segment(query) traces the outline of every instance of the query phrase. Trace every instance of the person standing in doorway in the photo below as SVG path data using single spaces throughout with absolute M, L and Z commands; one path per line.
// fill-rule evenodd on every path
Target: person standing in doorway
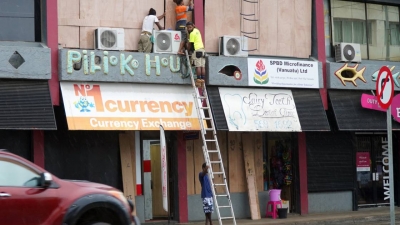
M 187 45 L 187 47 L 188 51 L 192 50 L 193 47 L 194 49 L 192 56 L 192 59 L 196 68 L 196 74 L 197 76 L 196 85 L 197 87 L 199 83 L 201 87 L 205 82 L 205 52 L 204 45 L 202 39 L 201 33 L 200 32 L 195 26 L 192 22 L 187 22 L 187 29 L 189 33 L 189 41 Z
M 142 26 L 142 30 L 140 38 L 138 45 L 138 52 L 151 53 L 152 48 L 151 35 L 152 37 L 153 28 L 154 24 L 156 24 L 160 31 L 161 30 L 165 29 L 160 25 L 159 21 L 165 17 L 165 12 L 160 16 L 156 17 L 156 10 L 152 8 L 150 8 L 148 15 L 144 18 Z
M 205 214 L 206 220 L 205 224 L 207 225 L 208 224 L 212 225 L 211 215 L 213 212 L 213 196 L 212 189 L 208 174 L 208 170 L 209 166 L 204 163 L 202 165 L 202 172 L 199 173 L 199 178 L 201 185 L 201 196 L 203 204 L 203 209 Z
M 189 11 L 193 11 L 194 7 L 193 0 L 190 0 L 188 6 L 184 5 L 184 4 L 183 0 L 173 0 L 176 4 L 175 10 L 176 14 L 176 28 L 175 28 L 177 31 L 181 31 L 181 41 L 180 46 L 178 52 L 178 54 L 184 54 L 183 50 L 187 41 L 187 33 L 186 29 L 187 17 L 187 12 Z

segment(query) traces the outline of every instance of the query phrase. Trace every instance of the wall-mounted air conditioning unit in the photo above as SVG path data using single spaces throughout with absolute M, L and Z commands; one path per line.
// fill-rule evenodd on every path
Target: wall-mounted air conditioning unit
M 153 52 L 156 53 L 163 53 L 176 54 L 179 50 L 180 45 L 181 41 L 181 32 L 179 31 L 164 30 L 158 31 L 155 30 L 153 36 L 154 34 L 154 41 Z
M 340 43 L 335 46 L 335 61 L 338 62 L 361 62 L 361 57 L 360 44 L 350 43 Z
M 125 49 L 124 30 L 123 28 L 110 28 L 100 27 L 102 28 L 97 28 L 94 33 L 94 41 L 95 49 L 108 50 L 123 50 Z
M 248 51 L 244 51 L 248 49 L 248 40 L 246 37 L 242 36 L 223 36 L 219 38 L 219 54 L 221 55 L 228 56 L 243 57 L 247 57 L 248 55 Z

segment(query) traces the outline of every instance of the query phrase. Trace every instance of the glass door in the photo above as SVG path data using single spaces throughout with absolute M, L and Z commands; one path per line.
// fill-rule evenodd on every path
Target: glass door
M 384 172 L 389 168 L 384 166 L 383 161 L 385 157 L 385 145 L 384 141 L 387 139 L 385 135 L 372 135 L 368 136 L 357 136 L 356 161 L 356 166 L 358 190 L 358 207 L 370 207 L 389 204 L 389 199 L 385 200 L 384 178 L 389 175 Z

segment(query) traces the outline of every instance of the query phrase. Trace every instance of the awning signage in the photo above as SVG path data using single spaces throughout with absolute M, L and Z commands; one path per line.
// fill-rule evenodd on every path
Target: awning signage
M 277 59 L 270 59 L 248 58 L 248 86 L 269 87 L 283 87 L 306 88 L 319 88 L 319 77 L 318 62 L 308 61 L 281 60 Z
M 221 87 L 219 90 L 221 100 L 228 126 L 229 131 L 280 131 L 284 132 L 301 131 L 301 128 L 294 100 L 290 90 L 270 89 L 226 88 Z
M 161 124 L 165 130 L 200 130 L 198 118 L 192 94 L 192 88 L 188 86 L 156 85 L 144 84 L 88 83 L 61 82 L 61 86 L 68 125 L 70 130 L 158 130 Z

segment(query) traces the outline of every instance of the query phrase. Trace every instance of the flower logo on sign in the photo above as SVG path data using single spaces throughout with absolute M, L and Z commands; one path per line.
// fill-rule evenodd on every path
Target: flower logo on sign
M 269 80 L 268 74 L 264 64 L 262 60 L 258 60 L 256 64 L 256 66 L 254 74 L 254 78 L 253 78 L 255 83 L 260 84 L 267 84 Z

